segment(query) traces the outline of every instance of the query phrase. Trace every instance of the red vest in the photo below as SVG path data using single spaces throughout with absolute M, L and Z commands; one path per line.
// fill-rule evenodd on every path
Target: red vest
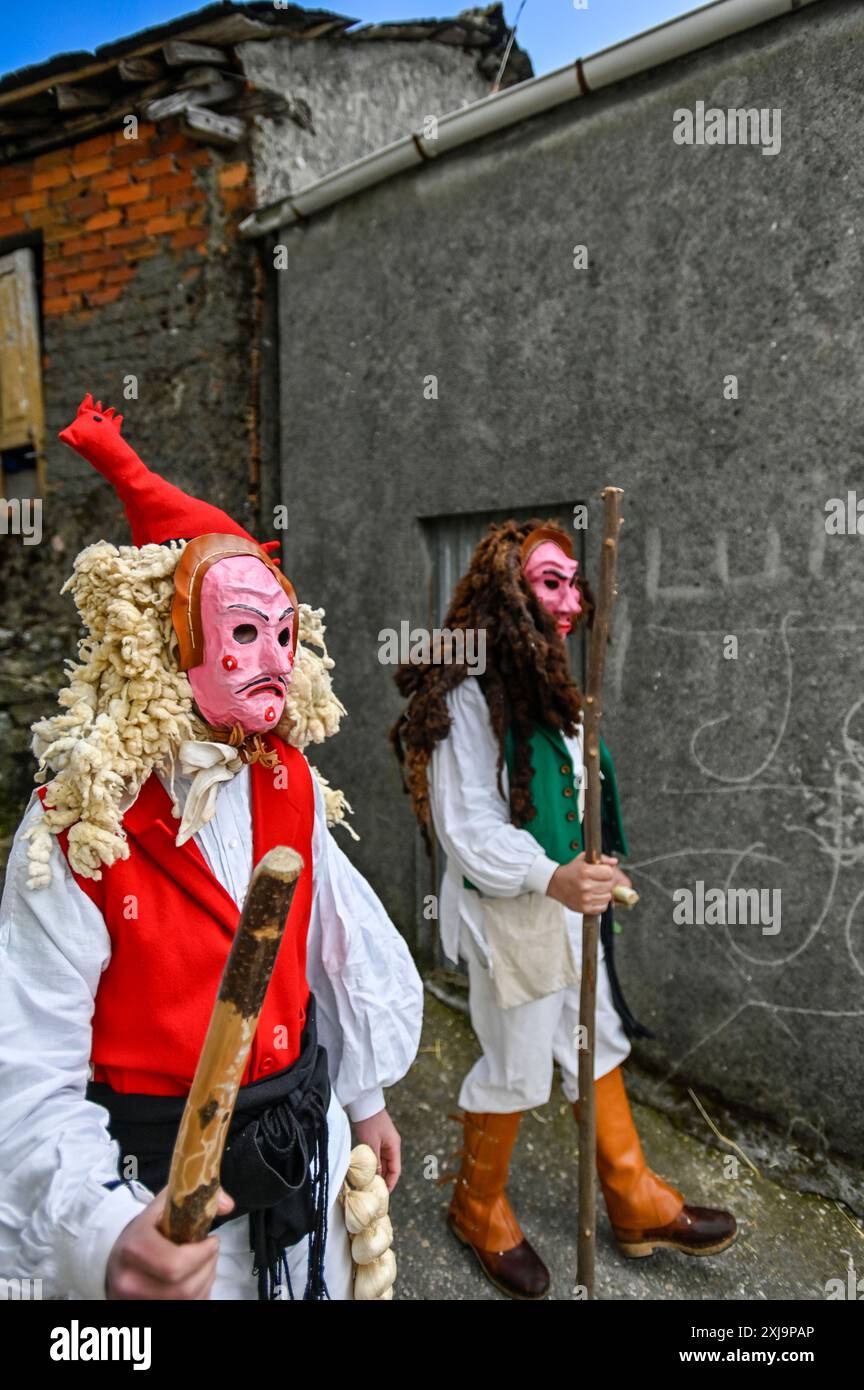
M 122 820 L 131 852 L 95 881 L 73 872 L 76 881 L 102 913 L 112 941 L 112 956 L 98 987 L 92 1026 L 93 1080 L 108 1082 L 116 1091 L 180 1096 L 189 1090 L 241 909 L 215 877 L 192 839 L 178 849 L 174 841 L 180 823 L 172 814 L 170 796 L 153 773 Z M 279 764 L 269 771 L 258 762 L 250 766 L 254 864 L 271 848 L 284 843 L 298 850 L 304 863 L 243 1079 L 244 1085 L 291 1064 L 298 1057 L 309 992 L 306 976 L 306 946 L 312 899 L 312 842 L 314 799 L 310 768 L 302 754 L 271 734 L 266 739 L 279 752 Z M 58 840 L 68 859 L 66 832 Z

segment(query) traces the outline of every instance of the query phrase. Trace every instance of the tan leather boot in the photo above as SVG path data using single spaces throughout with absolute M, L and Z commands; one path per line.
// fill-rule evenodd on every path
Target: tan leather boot
M 541 1299 L 548 1293 L 549 1272 L 521 1231 L 505 1192 L 510 1158 L 521 1118 L 521 1112 L 506 1114 L 479 1114 L 465 1111 L 463 1115 L 464 1137 L 461 1168 L 457 1178 L 448 1218 L 449 1226 L 459 1240 L 471 1248 L 488 1278 L 500 1291 L 515 1299 Z
M 656 1248 L 666 1247 L 695 1255 L 716 1254 L 727 1248 L 735 1238 L 737 1230 L 735 1219 L 730 1213 L 716 1209 L 687 1206 L 683 1195 L 659 1177 L 647 1166 L 632 1116 L 620 1066 L 595 1081 L 597 1144 L 597 1172 L 615 1237 L 622 1254 L 635 1258 L 651 1255 Z M 578 1101 L 573 1108 L 578 1122 Z

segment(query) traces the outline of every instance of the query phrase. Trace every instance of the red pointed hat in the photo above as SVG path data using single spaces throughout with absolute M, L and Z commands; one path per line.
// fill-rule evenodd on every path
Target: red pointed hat
M 59 437 L 98 470 L 113 486 L 124 506 L 135 546 L 177 539 L 192 539 L 201 535 L 213 533 L 241 536 L 257 544 L 252 536 L 219 508 L 187 494 L 148 468 L 119 432 L 122 419 L 111 407 L 103 411 L 100 401 L 95 404 L 89 391 L 79 406 L 75 420 L 59 433 Z M 268 551 L 279 544 L 272 541 L 261 548 Z

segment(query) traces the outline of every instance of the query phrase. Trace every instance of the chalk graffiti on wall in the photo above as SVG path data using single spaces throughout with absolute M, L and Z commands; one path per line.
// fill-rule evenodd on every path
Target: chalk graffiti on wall
M 816 779 L 789 775 L 799 723 L 793 713 L 796 679 L 794 639 L 817 634 L 820 640 L 832 637 L 832 627 L 789 609 L 771 626 L 752 628 L 771 655 L 772 695 L 769 720 L 750 728 L 748 744 L 740 737 L 735 715 L 728 710 L 704 719 L 694 703 L 693 724 L 684 739 L 690 757 L 671 768 L 657 789 L 662 796 L 730 800 L 729 813 L 737 798 L 766 795 L 788 801 L 790 812 L 781 818 L 782 843 L 803 848 L 803 838 L 815 846 L 816 863 L 825 866 L 826 880 L 816 912 L 801 906 L 793 944 L 778 940 L 765 946 L 723 924 L 713 937 L 741 985 L 734 1003 L 693 1039 L 667 1069 L 667 1080 L 686 1068 L 694 1054 L 719 1040 L 747 1010 L 762 1010 L 797 1043 L 793 1028 L 796 1017 L 843 1020 L 864 1018 L 861 1007 L 825 1008 L 816 1003 L 781 1003 L 770 996 L 784 969 L 801 961 L 827 927 L 843 948 L 836 953 L 837 980 L 851 984 L 850 1005 L 858 1004 L 864 972 L 864 887 L 844 913 L 838 901 L 842 870 L 853 870 L 864 864 L 864 696 L 853 699 L 840 718 L 819 732 L 817 759 L 827 776 Z M 705 584 L 661 584 L 661 538 L 658 530 L 646 532 L 645 594 L 652 605 L 729 597 L 729 589 L 776 588 L 784 579 L 779 536 L 769 526 L 761 571 L 729 578 L 725 537 L 714 535 Z M 788 862 L 754 838 L 743 844 L 718 843 L 717 825 L 735 825 L 735 814 L 694 817 L 694 824 L 705 822 L 711 844 L 688 845 L 628 864 L 638 888 L 648 884 L 672 903 L 667 870 L 679 860 L 682 871 L 689 860 L 718 862 L 726 890 L 740 880 L 746 865 L 782 872 Z M 684 627 L 648 623 L 642 637 L 651 642 L 697 643 L 698 660 L 721 648 L 726 630 L 718 627 Z M 616 695 L 620 694 L 633 627 L 626 600 L 622 598 L 610 659 L 610 675 Z M 823 551 L 815 532 L 807 567 L 812 575 L 821 570 Z M 851 625 L 838 624 L 835 636 L 848 640 Z

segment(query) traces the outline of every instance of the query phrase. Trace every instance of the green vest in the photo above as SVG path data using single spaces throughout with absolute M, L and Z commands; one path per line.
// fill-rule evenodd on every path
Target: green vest
M 531 797 L 537 815 L 524 826 L 538 842 L 548 857 L 560 864 L 567 863 L 579 854 L 584 847 L 578 804 L 579 784 L 575 781 L 569 752 L 559 730 L 536 724 L 530 741 L 532 772 Z M 600 744 L 600 761 L 602 778 L 601 801 L 601 819 L 611 829 L 613 853 L 627 855 L 628 848 L 622 822 L 620 801 L 614 766 L 602 738 Z M 509 728 L 505 742 L 505 758 L 509 778 L 513 776 L 514 744 Z M 474 888 L 465 877 L 464 886 Z

